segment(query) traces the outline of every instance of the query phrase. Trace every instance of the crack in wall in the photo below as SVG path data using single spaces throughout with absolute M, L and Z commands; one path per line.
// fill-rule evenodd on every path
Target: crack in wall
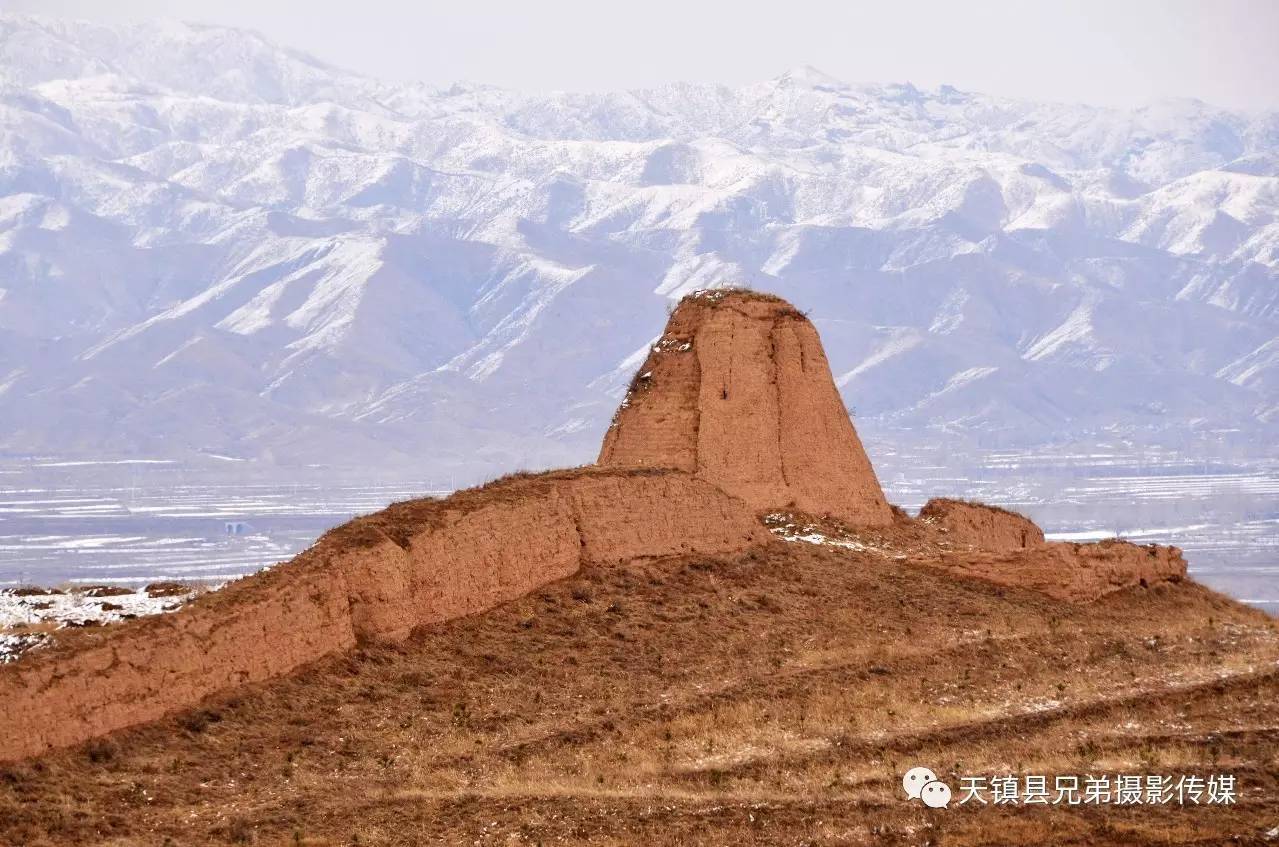
M 782 434 L 782 404 L 780 372 L 777 353 L 776 334 L 779 324 L 778 320 L 774 319 L 769 328 L 770 361 L 772 369 L 772 384 L 776 413 L 774 424 L 776 439 L 778 471 L 784 488 L 789 492 L 790 484 L 786 468 L 785 452 Z
M 730 320 L 729 327 L 730 331 L 728 349 L 728 361 L 724 383 L 721 390 L 721 399 L 727 400 L 729 395 L 729 390 L 732 384 L 733 368 L 733 364 L 736 353 L 735 340 L 736 320 Z
M 693 346 L 692 352 L 696 370 L 696 377 L 692 392 L 693 404 L 692 463 L 691 472 L 698 473 L 700 468 L 701 452 L 700 442 L 701 424 L 701 388 L 704 378 L 701 356 L 702 344 L 697 332 L 692 336 Z

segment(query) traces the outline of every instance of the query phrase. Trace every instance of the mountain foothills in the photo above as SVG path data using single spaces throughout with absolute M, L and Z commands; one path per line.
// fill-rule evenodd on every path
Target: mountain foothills
M 1131 111 L 1002 100 L 943 87 L 849 86 L 806 67 L 744 88 L 682 84 L 619 93 L 530 95 L 470 84 L 441 89 L 380 84 L 237 30 L 179 24 L 119 26 L 0 16 L 0 449 L 16 454 L 188 456 L 203 452 L 289 464 L 333 462 L 508 468 L 589 461 L 671 301 L 695 289 L 740 284 L 781 294 L 814 318 L 840 389 L 863 428 L 972 433 L 992 443 L 1036 443 L 1103 430 L 1172 445 L 1202 437 L 1274 444 L 1279 418 L 1279 114 L 1243 115 L 1187 100 Z

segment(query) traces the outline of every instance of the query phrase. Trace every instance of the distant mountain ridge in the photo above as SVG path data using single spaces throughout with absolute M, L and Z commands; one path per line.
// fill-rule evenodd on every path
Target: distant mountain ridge
M 863 428 L 977 434 L 1000 443 L 1032 444 L 1102 430 L 1166 442 L 1222 431 L 1265 449 L 1279 428 L 1279 113 L 1248 115 L 1185 100 L 1132 111 L 1018 102 L 942 88 L 846 85 L 807 67 L 743 88 L 686 84 L 607 94 L 524 94 L 483 86 L 392 86 L 345 71 L 239 30 L 171 23 L 119 27 L 39 18 L 0 17 L 0 450 L 15 453 L 182 456 L 204 451 L 289 464 L 324 462 L 429 468 L 543 466 L 588 461 L 669 303 L 693 289 L 740 284 L 778 293 L 808 311 L 820 330 L 839 386 Z

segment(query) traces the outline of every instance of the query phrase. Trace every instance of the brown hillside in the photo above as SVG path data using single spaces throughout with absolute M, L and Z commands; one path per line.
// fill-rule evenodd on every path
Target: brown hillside
M 817 332 L 808 320 L 786 301 L 745 291 L 717 290 L 695 294 L 681 301 L 637 375 L 604 440 L 598 463 L 605 466 L 675 468 L 692 473 L 739 497 L 758 510 L 791 509 L 834 517 L 855 525 L 882 526 L 892 522 L 889 507 L 836 388 Z
M 1027 517 L 978 504 L 936 499 L 915 520 L 887 504 L 833 383 L 813 325 L 779 298 L 732 290 L 685 299 L 639 374 L 593 468 L 511 476 L 440 500 L 409 500 L 334 529 L 293 560 L 199 598 L 178 613 L 66 635 L 0 670 L 0 817 L 0 845 L 550 843 L 868 844 L 896 842 L 1137 844 L 1249 842 L 1277 809 L 1274 700 L 1279 641 L 1273 621 L 1185 580 L 1185 563 L 1176 547 L 1049 543 Z M 1251 787 L 1235 808 L 950 809 L 941 818 L 896 797 L 901 770 L 921 761 L 946 774 L 1161 770 L 1172 774 L 1229 768 Z
M 174 845 L 684 845 L 1063 845 L 1274 844 L 1264 834 L 1279 823 L 1278 633 L 1274 621 L 1189 582 L 1126 589 L 1089 605 L 1063 604 L 1037 593 L 966 578 L 940 578 L 935 568 L 897 561 L 913 552 L 885 538 L 883 549 L 863 551 L 785 542 L 720 556 L 678 556 L 582 571 L 482 615 L 428 625 L 400 644 L 370 645 L 322 660 L 290 676 L 208 699 L 191 711 L 0 770 L 0 844 L 135 847 Z M 1128 773 L 1235 775 L 1244 791 L 1233 806 L 958 806 L 934 812 L 900 798 L 901 773 L 925 762 L 955 786 L 957 775 Z

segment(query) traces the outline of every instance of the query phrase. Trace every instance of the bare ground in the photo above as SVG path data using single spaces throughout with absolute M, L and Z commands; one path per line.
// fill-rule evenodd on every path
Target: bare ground
M 779 543 L 724 559 L 670 559 L 582 573 L 486 614 L 419 631 L 405 645 L 368 647 L 159 722 L 0 770 L 0 845 L 375 844 L 700 844 L 723 845 L 1265 844 L 1279 817 L 1279 628 L 1274 620 L 1189 582 L 1128 591 L 1079 607 L 902 562 L 877 552 Z M 916 763 L 930 765 L 955 788 L 960 774 L 1231 773 L 1242 791 L 1235 806 L 979 806 L 972 803 L 935 811 L 903 800 L 899 777 Z

